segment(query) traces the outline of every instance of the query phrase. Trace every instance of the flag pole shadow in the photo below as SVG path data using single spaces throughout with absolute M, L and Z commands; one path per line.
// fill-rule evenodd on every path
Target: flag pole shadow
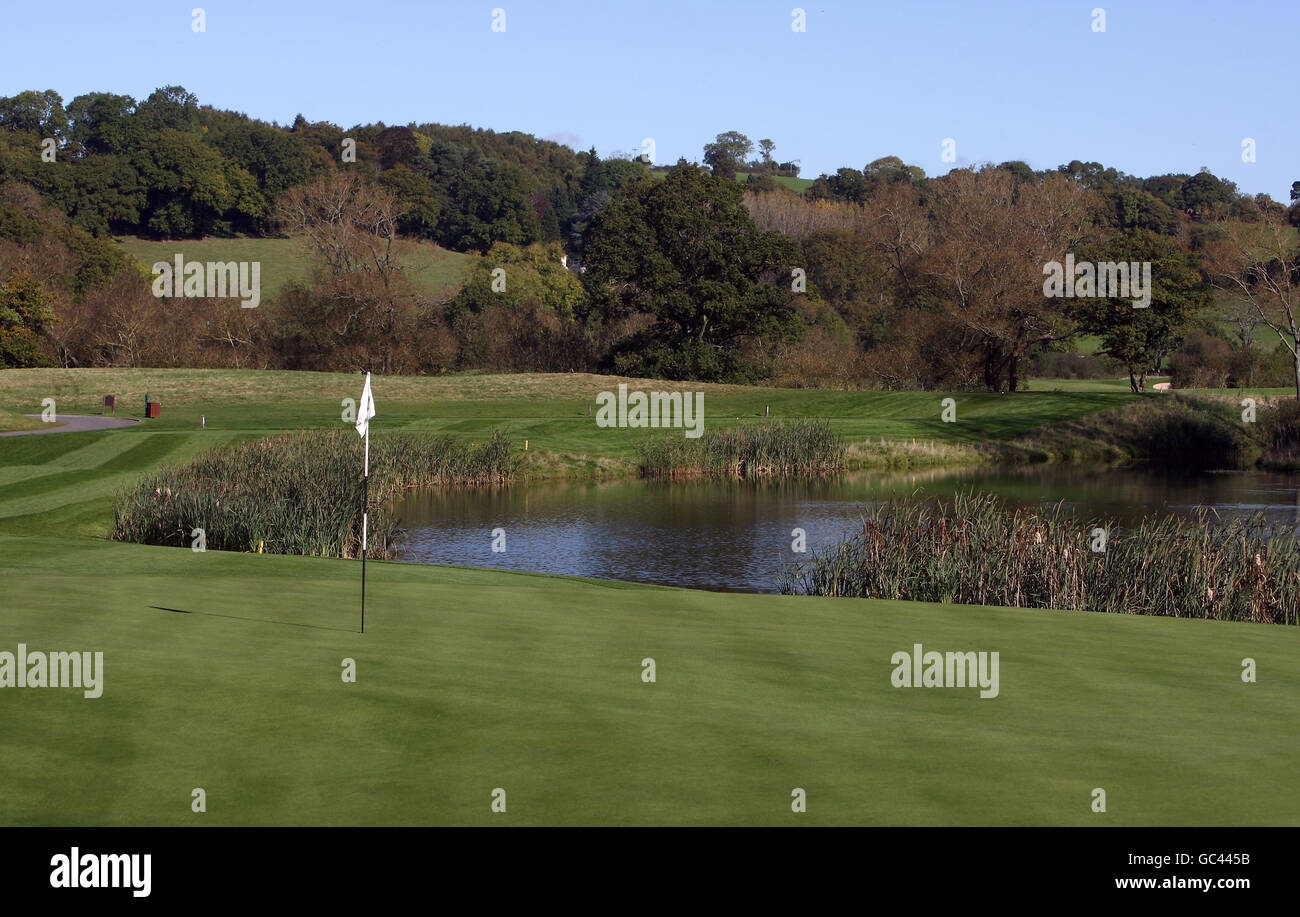
M 224 618 L 257 623 L 261 623 L 317 629 L 322 629 L 347 633 L 357 633 L 349 628 L 333 627 L 325 625 L 311 624 L 299 622 L 288 622 L 211 612 L 187 610 L 151 605 L 150 608 L 174 613 L 198 615 Z

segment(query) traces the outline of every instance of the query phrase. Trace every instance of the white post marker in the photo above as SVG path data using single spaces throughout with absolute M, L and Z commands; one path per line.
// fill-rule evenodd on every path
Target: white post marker
M 358 433 L 365 440 L 363 475 L 363 521 L 362 544 L 362 583 L 361 606 L 361 633 L 364 633 L 364 620 L 366 564 L 368 529 L 368 465 L 369 443 L 369 420 L 376 415 L 375 407 L 371 387 L 371 373 L 365 372 L 365 381 L 357 416 L 356 427 Z

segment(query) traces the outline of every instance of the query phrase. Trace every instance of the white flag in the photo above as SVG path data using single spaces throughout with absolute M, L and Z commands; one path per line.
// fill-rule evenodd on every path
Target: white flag
M 367 435 L 369 419 L 377 415 L 372 394 L 370 373 L 367 372 L 360 404 L 358 410 L 356 425 L 357 432 L 363 437 Z

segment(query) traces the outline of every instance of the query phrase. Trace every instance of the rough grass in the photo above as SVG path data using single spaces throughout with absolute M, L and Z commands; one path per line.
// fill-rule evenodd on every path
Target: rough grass
M 1239 408 L 1230 399 L 1180 394 L 1158 394 L 1083 418 L 1044 428 L 1004 443 L 988 443 L 983 449 L 993 461 L 1038 461 L 1117 462 L 1131 460 L 1154 460 L 1184 467 L 1233 469 L 1249 467 L 1261 456 L 1260 428 L 1242 421 Z
M 937 441 L 915 440 L 892 440 L 881 437 L 873 441 L 869 438 L 859 443 L 852 443 L 847 446 L 845 456 L 849 469 L 901 469 L 950 467 L 981 464 L 988 461 L 988 455 L 977 448 L 964 444 L 954 444 Z
M 45 426 L 39 418 L 26 417 L 22 412 L 0 409 L 0 432 L 35 429 Z
M 737 429 L 707 430 L 697 439 L 668 435 L 649 439 L 643 445 L 639 468 L 643 476 L 654 478 L 692 477 L 696 476 L 753 478 L 820 476 L 845 469 L 845 446 L 824 421 L 800 420 L 796 421 L 746 425 Z

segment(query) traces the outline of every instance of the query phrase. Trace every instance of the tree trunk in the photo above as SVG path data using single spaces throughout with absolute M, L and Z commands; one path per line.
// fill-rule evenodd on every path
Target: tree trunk
M 1129 370 L 1130 385 L 1133 393 L 1139 393 L 1139 389 L 1137 379 L 1134 372 L 1131 367 Z
M 1008 392 L 1013 393 L 1017 392 L 1018 382 L 1018 358 L 1014 353 L 1008 357 Z
M 1004 361 L 1000 352 L 989 347 L 985 352 L 983 370 L 985 385 L 990 392 L 997 392 L 1001 389 L 1002 372 Z

